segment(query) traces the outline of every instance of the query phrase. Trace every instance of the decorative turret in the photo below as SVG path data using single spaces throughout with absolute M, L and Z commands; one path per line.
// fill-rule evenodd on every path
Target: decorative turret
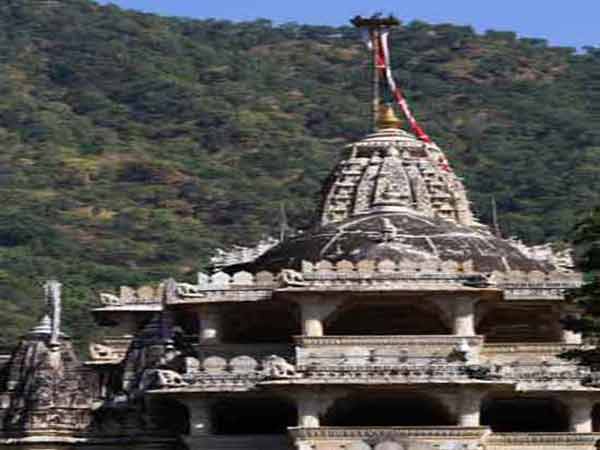
M 25 336 L 13 353 L 7 365 L 7 376 L 5 390 L 6 408 L 0 412 L 3 417 L 2 427 L 6 433 L 34 434 L 48 430 L 66 432 L 85 431 L 91 426 L 93 405 L 96 399 L 98 381 L 96 375 L 79 362 L 70 340 L 60 332 L 61 301 L 60 294 L 60 283 L 52 280 L 47 282 L 44 287 L 46 309 L 40 323 Z

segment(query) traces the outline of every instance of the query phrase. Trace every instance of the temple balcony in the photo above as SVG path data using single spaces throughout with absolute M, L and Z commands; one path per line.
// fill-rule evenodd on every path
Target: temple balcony
M 562 450 L 575 448 L 583 450 L 593 450 L 597 448 L 596 444 L 600 439 L 600 433 L 492 433 L 488 427 L 354 427 L 350 428 L 340 427 L 323 427 L 319 428 L 298 428 L 289 430 L 297 449 L 304 450 L 401 450 L 407 448 L 418 450 L 452 450 L 456 449 L 473 450 L 522 450 L 527 449 Z
M 482 448 L 481 444 L 490 430 L 486 427 L 430 426 L 421 427 L 335 427 L 301 428 L 290 429 L 290 434 L 299 450 L 342 450 L 346 449 L 357 450 L 372 450 L 376 449 L 403 450 L 408 443 L 410 449 L 428 450 L 439 449 L 457 449 L 474 450 Z
M 388 335 L 374 336 L 349 336 L 337 335 L 316 337 L 301 336 L 295 337 L 296 349 L 296 361 L 300 370 L 316 369 L 320 367 L 343 366 L 362 366 L 366 368 L 374 366 L 396 366 L 400 365 L 441 364 L 447 363 L 449 358 L 460 348 L 478 355 L 483 344 L 483 336 L 424 335 L 418 336 L 411 335 L 401 336 Z

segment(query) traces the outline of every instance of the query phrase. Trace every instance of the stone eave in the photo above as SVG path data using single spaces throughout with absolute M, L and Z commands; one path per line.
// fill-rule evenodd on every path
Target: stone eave
M 155 304 L 127 304 L 119 306 L 111 306 L 95 308 L 91 310 L 92 314 L 102 314 L 125 313 L 132 312 L 136 313 L 143 312 L 158 312 L 162 310 L 162 303 L 157 303 Z
M 97 361 L 89 360 L 91 361 L 86 361 L 83 363 L 85 366 L 94 367 L 111 366 L 115 366 L 120 364 L 124 361 L 121 357 L 120 359 L 109 360 L 103 361 Z
M 355 379 L 349 380 L 345 380 L 315 377 L 306 379 L 278 380 L 264 381 L 257 384 L 258 386 L 265 387 L 284 386 L 288 387 L 295 386 L 313 386 L 326 385 L 349 386 L 373 386 L 377 387 L 394 386 L 419 386 L 426 385 L 430 386 L 477 385 L 503 385 L 514 386 L 516 382 L 503 380 L 479 380 L 475 379 L 461 380 L 433 380 L 429 379 L 404 381 L 389 379 L 385 377 L 379 378 L 375 377 L 368 379 L 365 377 L 361 382 Z
M 10 434 L 8 433 L 0 434 L 0 445 L 34 445 L 38 444 L 75 445 L 117 445 L 122 446 L 144 444 L 154 445 L 155 444 L 167 444 L 176 442 L 178 439 L 150 435 L 136 436 L 125 435 L 121 436 L 101 437 L 93 434 L 87 435 L 83 433 L 75 433 L 41 430 L 37 432 L 30 432 L 26 434 Z

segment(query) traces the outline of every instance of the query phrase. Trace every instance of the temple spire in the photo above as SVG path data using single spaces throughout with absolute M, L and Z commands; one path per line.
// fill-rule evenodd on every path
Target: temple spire
M 44 289 L 47 315 L 49 315 L 51 320 L 51 326 L 50 345 L 54 346 L 58 346 L 59 344 L 62 310 L 61 303 L 61 290 L 62 286 L 57 280 L 49 280 L 44 285 Z

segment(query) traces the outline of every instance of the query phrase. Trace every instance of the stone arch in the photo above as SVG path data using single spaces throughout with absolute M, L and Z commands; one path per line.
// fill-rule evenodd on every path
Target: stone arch
M 332 335 L 446 335 L 451 334 L 451 329 L 446 322 L 443 312 L 431 302 L 395 302 L 375 303 L 367 302 L 361 303 L 355 302 L 340 308 L 325 321 L 325 334 Z
M 211 407 L 211 421 L 214 433 L 221 435 L 278 435 L 286 433 L 288 427 L 296 426 L 298 422 L 297 408 L 293 401 L 278 396 L 253 396 L 251 397 L 234 397 L 217 400 Z
M 515 397 L 504 396 L 498 397 L 492 396 L 487 398 L 482 402 L 481 413 L 481 424 L 490 427 L 493 432 L 568 432 L 570 429 L 569 410 L 559 399 L 544 397 Z
M 223 314 L 222 333 L 222 341 L 226 343 L 284 343 L 291 342 L 293 336 L 301 334 L 301 325 L 298 305 L 290 302 L 271 301 L 253 302 L 246 304 L 238 304 L 230 308 Z
M 389 392 L 385 391 L 375 392 L 362 391 L 354 393 L 339 399 L 334 402 L 323 417 L 323 424 L 327 426 L 341 426 L 345 427 L 366 426 L 455 426 L 457 422 L 442 400 L 431 395 L 419 392 Z
M 519 307 L 499 305 L 488 306 L 484 305 L 477 309 L 477 315 L 479 319 L 476 325 L 476 333 L 484 336 L 487 343 L 535 342 L 561 342 L 562 336 L 559 314 L 550 307 L 538 308 L 523 306 Z

